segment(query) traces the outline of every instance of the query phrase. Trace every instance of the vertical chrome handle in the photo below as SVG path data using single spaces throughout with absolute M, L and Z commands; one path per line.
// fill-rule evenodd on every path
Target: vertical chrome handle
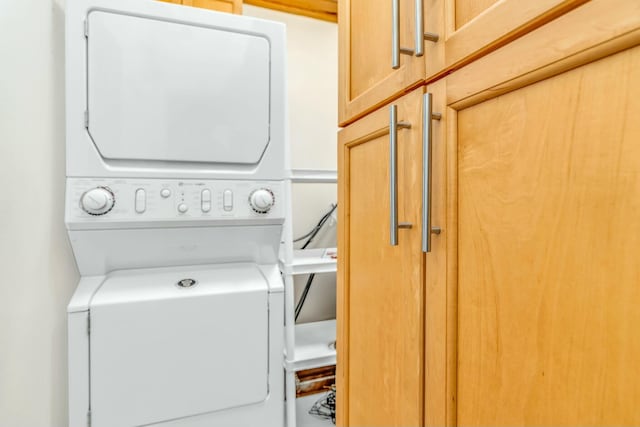
M 424 55 L 424 39 L 436 43 L 439 39 L 439 35 L 432 33 L 426 33 L 424 30 L 424 11 L 423 0 L 415 0 L 415 55 L 419 57 Z
M 411 228 L 411 224 L 407 223 L 398 224 L 398 203 L 397 180 L 397 153 L 398 129 L 407 129 L 411 128 L 411 124 L 407 122 L 398 122 L 397 113 L 398 110 L 397 105 L 390 105 L 389 138 L 389 149 L 390 147 L 389 160 L 390 206 L 390 243 L 393 247 L 398 245 L 398 228 Z
M 398 128 L 397 123 L 397 105 L 390 105 L 390 125 L 389 146 L 390 150 L 389 157 L 390 206 L 390 245 L 395 247 L 398 243 L 398 222 L 397 189 L 397 132 Z
M 424 25 L 423 0 L 415 0 L 415 56 L 419 57 L 424 55 Z
M 440 37 L 436 34 L 424 32 L 424 25 L 423 0 L 415 0 L 415 49 L 408 48 L 400 46 L 400 0 L 392 0 L 392 68 L 397 70 L 400 66 L 400 54 L 413 55 L 420 57 L 424 55 L 424 40 L 437 42 Z
M 423 174 L 422 209 L 422 251 L 426 253 L 430 252 L 431 248 L 431 235 L 430 231 L 431 227 L 431 160 L 432 136 L 431 116 L 432 114 L 432 94 L 427 93 L 423 95 Z
M 400 66 L 400 38 L 399 29 L 400 25 L 399 8 L 399 0 L 391 0 L 392 4 L 392 68 L 397 70 Z
M 431 233 L 439 234 L 440 228 L 432 228 L 431 214 L 432 178 L 432 120 L 441 120 L 441 114 L 434 114 L 432 110 L 432 94 L 427 93 L 423 95 L 423 181 L 422 204 L 422 250 L 425 254 L 431 251 Z

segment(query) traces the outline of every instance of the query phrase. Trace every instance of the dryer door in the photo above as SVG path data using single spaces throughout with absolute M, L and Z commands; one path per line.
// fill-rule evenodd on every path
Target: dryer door
M 202 162 L 210 164 L 258 165 L 270 139 L 270 42 L 263 36 L 228 28 L 200 26 L 171 20 L 94 9 L 88 15 L 87 73 L 88 131 L 102 157 L 109 160 L 126 161 Z
M 268 393 L 268 284 L 256 266 L 247 265 L 242 267 L 195 268 L 188 270 L 142 271 L 112 274 L 95 295 L 90 306 L 90 378 L 92 423 L 93 427 L 136 426 L 176 419 L 223 409 L 262 402 Z M 185 278 L 197 281 L 194 286 L 182 288 L 176 284 Z

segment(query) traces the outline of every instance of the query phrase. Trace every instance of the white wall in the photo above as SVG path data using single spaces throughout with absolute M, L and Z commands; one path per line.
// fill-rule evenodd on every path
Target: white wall
M 337 24 L 246 5 L 243 10 L 245 15 L 282 22 L 287 25 L 288 61 L 288 99 L 290 136 L 293 169 L 337 169 L 337 91 L 338 77 Z M 336 184 L 294 184 L 293 194 L 294 236 L 300 236 L 312 229 L 320 218 L 337 199 Z M 316 277 L 298 322 L 335 318 L 335 274 L 323 274 Z M 335 225 L 326 229 L 310 247 L 335 246 Z M 296 293 L 300 294 L 307 277 L 296 278 Z
M 66 425 L 66 305 L 78 278 L 63 224 L 64 168 L 64 13 L 61 2 L 53 0 L 0 0 L 0 184 L 0 366 L 0 427 L 42 427 Z

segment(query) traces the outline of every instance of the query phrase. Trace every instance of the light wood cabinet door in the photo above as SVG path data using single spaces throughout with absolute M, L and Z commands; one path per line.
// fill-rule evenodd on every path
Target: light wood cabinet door
M 339 123 L 344 126 L 385 104 L 390 100 L 420 85 L 424 77 L 424 60 L 412 54 L 399 54 L 399 68 L 392 68 L 392 35 L 393 31 L 392 6 L 395 1 L 399 7 L 398 33 L 400 48 L 415 49 L 415 0 L 340 0 L 338 13 L 339 27 Z
M 444 146 L 445 197 L 439 212 L 444 223 L 434 258 L 426 257 L 427 287 L 427 374 L 425 397 L 429 424 L 473 426 L 554 425 L 640 425 L 640 335 L 637 330 L 640 320 L 640 183 L 640 55 L 640 4 L 632 0 L 595 0 L 427 87 L 443 115 L 441 126 L 434 129 L 434 146 Z M 430 313 L 429 293 L 437 298 L 436 313 Z M 442 278 L 433 285 L 428 277 Z
M 400 125 L 397 142 L 398 218 L 400 223 L 411 224 L 410 228 L 399 228 L 397 246 L 390 245 L 390 121 L 389 106 L 377 111 L 341 131 L 339 135 L 339 240 L 337 310 L 337 417 L 337 424 L 341 426 L 364 427 L 423 426 L 424 312 L 424 298 L 420 224 L 420 193 L 422 141 L 421 109 L 422 95 L 417 91 L 391 103 L 397 106 Z M 410 128 L 401 127 L 403 123 L 410 123 Z
M 341 126 L 347 125 L 425 82 L 432 82 L 548 23 L 589 1 L 585 0 L 541 0 L 524 2 L 519 0 L 341 0 L 339 4 L 339 122 Z M 392 68 L 392 35 L 393 31 L 392 6 L 395 1 L 399 6 L 399 32 L 400 44 L 404 53 L 400 55 L 400 66 L 396 69 Z M 422 39 L 416 38 L 417 33 L 425 35 Z
M 425 81 L 430 82 L 481 57 L 547 23 L 585 3 L 590 0 L 539 0 L 533 1 L 511 0 L 423 0 L 423 7 L 425 32 L 439 35 L 438 43 L 425 41 Z

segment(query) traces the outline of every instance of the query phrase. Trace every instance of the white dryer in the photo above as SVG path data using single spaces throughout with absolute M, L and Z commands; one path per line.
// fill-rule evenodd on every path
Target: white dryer
M 285 214 L 284 167 L 288 164 L 285 115 L 285 33 L 282 24 L 148 0 L 68 0 L 66 14 L 67 175 L 65 220 L 81 279 L 68 307 L 69 385 L 69 426 L 120 427 L 157 425 L 170 427 L 229 426 L 283 427 L 283 283 L 276 261 Z

